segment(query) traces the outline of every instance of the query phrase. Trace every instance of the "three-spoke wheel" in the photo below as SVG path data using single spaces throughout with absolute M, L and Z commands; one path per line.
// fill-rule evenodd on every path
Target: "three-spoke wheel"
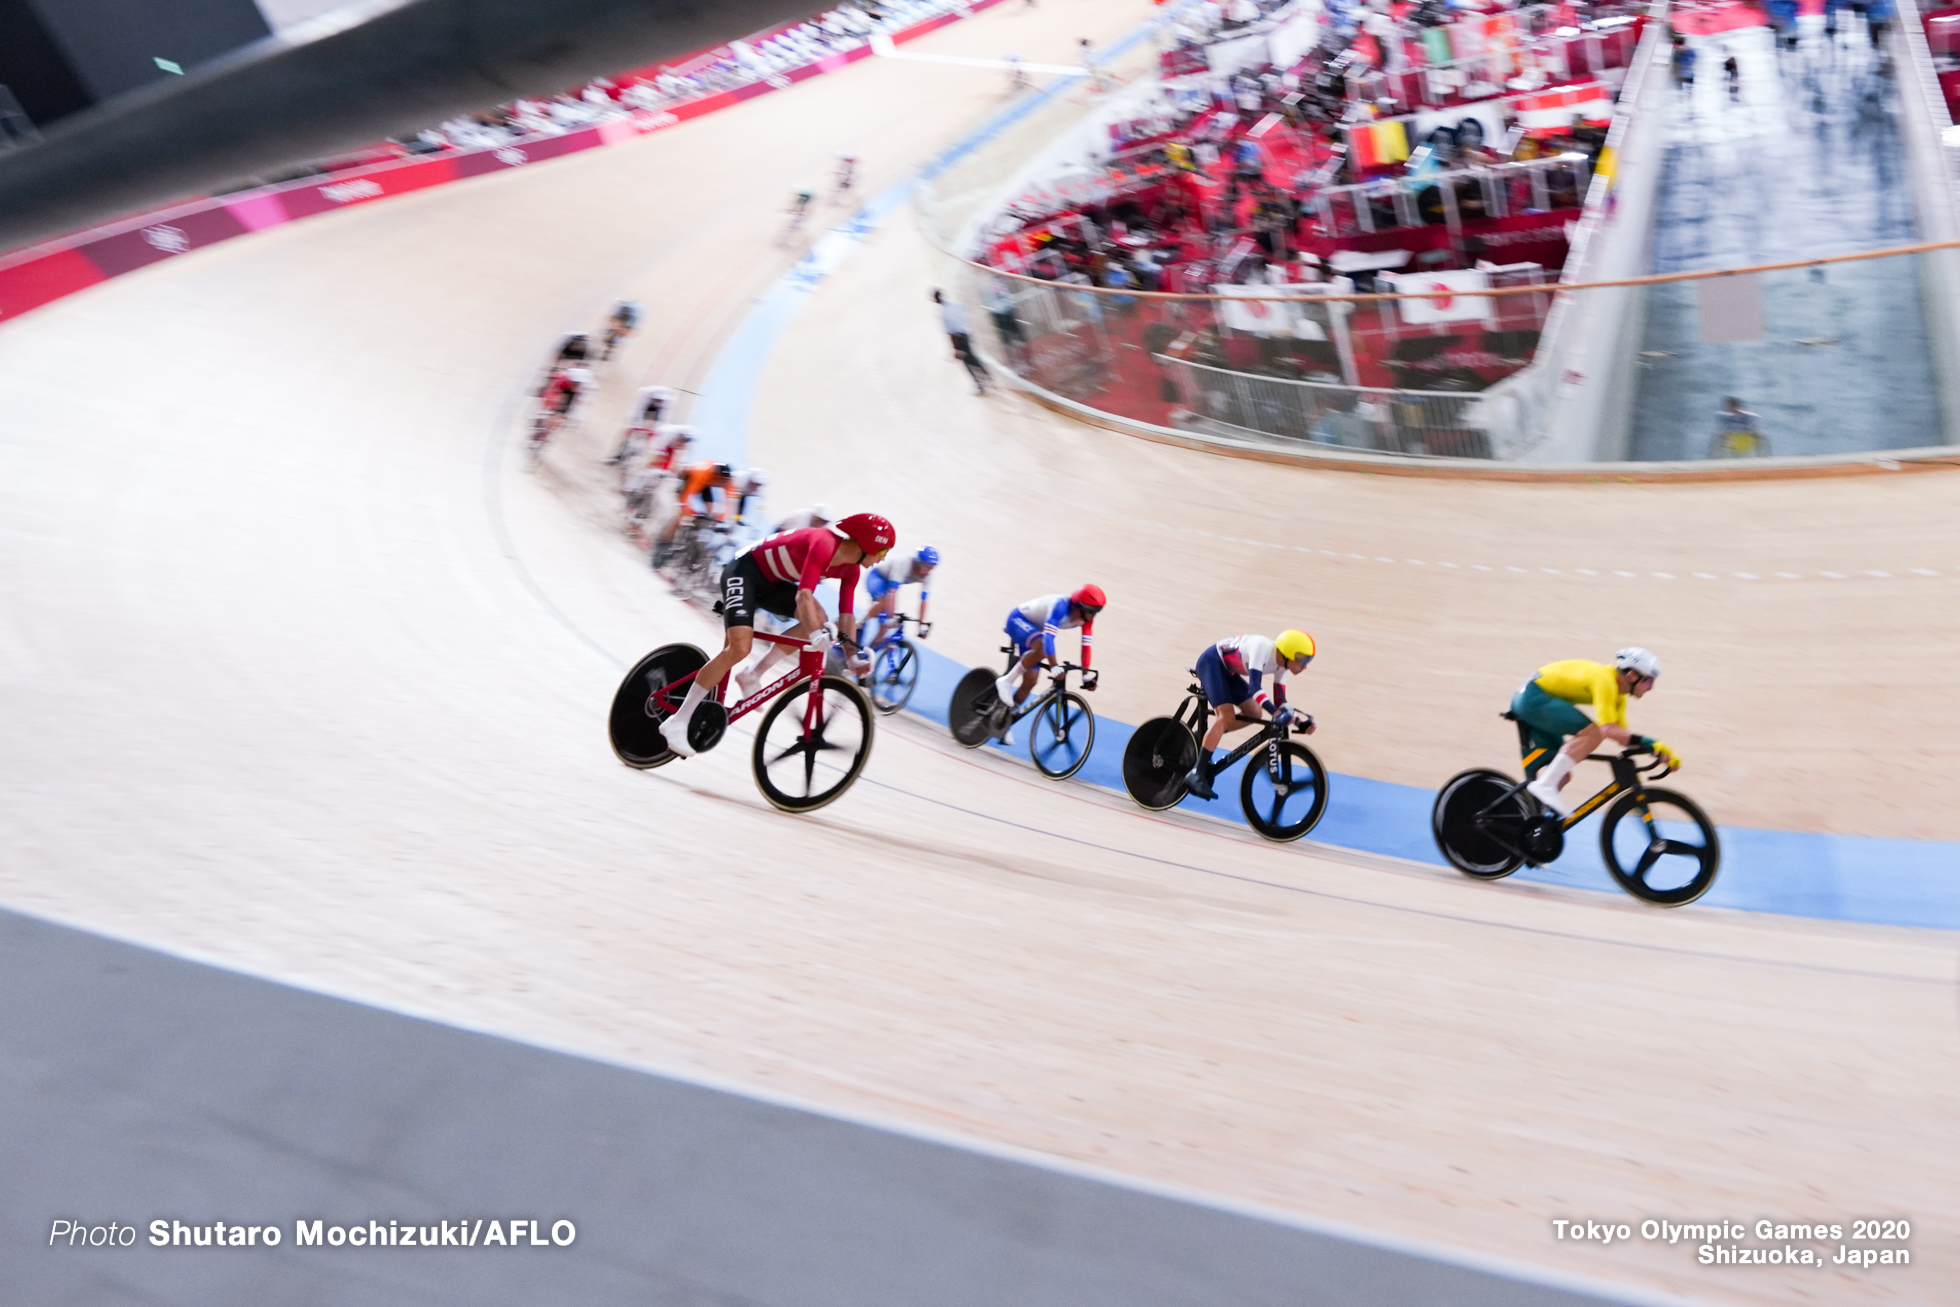
M 1312 830 L 1324 814 L 1328 798 L 1327 775 L 1319 759 L 1309 748 L 1291 740 L 1274 740 L 1248 757 L 1241 783 L 1241 805 L 1249 824 L 1263 837 L 1280 843 L 1299 839 Z
M 1176 806 L 1188 793 L 1184 777 L 1197 763 L 1197 745 L 1190 730 L 1176 717 L 1161 717 L 1147 721 L 1133 732 L 1124 754 L 1122 770 L 1126 788 L 1138 805 L 1157 812 Z
M 1601 827 L 1601 854 L 1609 872 L 1624 891 L 1646 902 L 1668 907 L 1694 902 L 1708 890 L 1717 874 L 1720 854 L 1716 829 L 1703 811 L 1688 797 L 1667 789 L 1646 787 L 1623 794 L 1607 811 Z
M 754 742 L 753 767 L 758 788 L 773 806 L 800 814 L 823 807 L 843 794 L 858 778 L 872 749 L 875 717 L 864 695 L 852 682 L 840 677 L 826 675 L 814 684 L 805 681 L 779 696 L 766 713 Z
M 706 653 L 691 644 L 669 644 L 650 652 L 629 672 L 617 690 L 609 715 L 609 736 L 616 755 L 628 766 L 645 769 L 661 766 L 677 756 L 669 749 L 659 727 L 678 708 L 681 691 L 666 692 L 707 665 Z
M 1514 872 L 1524 863 L 1523 844 L 1526 828 L 1536 815 L 1537 806 L 1510 777 L 1490 769 L 1473 769 L 1458 774 L 1443 786 L 1432 809 L 1432 831 L 1440 850 L 1451 865 L 1464 874 L 1478 879 L 1499 879 Z
M 870 676 L 870 690 L 873 704 L 882 715 L 895 713 L 905 706 L 917 685 L 922 661 L 915 645 L 902 637 L 884 644 L 877 652 Z
M 1095 717 L 1086 700 L 1073 691 L 1046 698 L 1031 716 L 1028 743 L 1030 755 L 1038 770 L 1051 779 L 1066 779 L 1080 770 L 1090 756 L 1095 736 Z

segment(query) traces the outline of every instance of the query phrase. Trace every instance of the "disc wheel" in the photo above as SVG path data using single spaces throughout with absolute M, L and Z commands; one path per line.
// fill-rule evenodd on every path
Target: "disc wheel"
M 1197 744 L 1189 729 L 1175 717 L 1160 717 L 1146 722 L 1133 733 L 1125 750 L 1122 768 L 1126 789 L 1139 805 L 1154 811 L 1172 808 L 1186 796 L 1185 776 L 1197 763 Z
M 873 706 L 882 714 L 896 713 L 905 706 L 916 687 L 922 661 L 915 646 L 908 640 L 901 639 L 882 648 L 874 661 L 870 682 L 870 689 Z
M 1328 777 L 1319 759 L 1309 748 L 1293 740 L 1277 741 L 1278 757 L 1274 758 L 1272 743 L 1249 757 L 1242 776 L 1240 801 L 1246 818 L 1255 831 L 1271 841 L 1287 842 L 1299 839 L 1312 830 L 1324 814 L 1328 799 Z
M 1514 781 L 1500 772 L 1475 768 L 1453 777 L 1440 791 L 1432 811 L 1432 832 L 1445 859 L 1462 874 L 1481 879 L 1497 879 L 1515 872 L 1524 861 L 1521 842 L 1526 826 L 1536 815 L 1535 807 Z
M 951 731 L 956 741 L 965 747 L 976 748 L 987 742 L 989 716 L 998 703 L 998 697 L 994 684 L 997 676 L 984 668 L 975 668 L 966 673 L 956 687 L 949 705 L 948 718 Z
M 609 734 L 613 750 L 624 764 L 641 770 L 661 766 L 677 756 L 668 747 L 659 726 L 680 707 L 679 693 L 668 695 L 664 691 L 698 672 L 709 660 L 703 651 L 690 644 L 671 644 L 657 648 L 642 659 L 625 677 L 615 694 L 609 717 Z
M 1699 806 L 1679 792 L 1651 787 L 1623 794 L 1606 813 L 1601 828 L 1601 855 L 1613 879 L 1630 895 L 1655 905 L 1678 906 L 1695 901 L 1711 887 L 1719 868 L 1720 852 L 1716 828 Z
M 1028 744 L 1031 758 L 1041 773 L 1052 779 L 1066 779 L 1081 769 L 1092 752 L 1095 735 L 1095 717 L 1086 700 L 1075 692 L 1067 692 L 1046 699 L 1031 717 Z
M 875 717 L 865 696 L 850 680 L 827 675 L 815 684 L 821 708 L 818 720 L 806 730 L 806 716 L 812 685 L 807 681 L 780 695 L 765 716 L 755 739 L 753 768 L 758 787 L 770 804 L 788 812 L 809 812 L 827 805 L 845 792 L 860 775 L 872 748 Z

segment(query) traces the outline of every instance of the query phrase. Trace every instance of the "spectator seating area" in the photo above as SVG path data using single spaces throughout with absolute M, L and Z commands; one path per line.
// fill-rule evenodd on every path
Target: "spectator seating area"
M 459 116 L 404 138 L 377 142 L 362 149 L 270 175 L 247 179 L 245 185 L 259 185 L 362 169 L 394 159 L 499 147 L 560 136 L 636 113 L 670 111 L 694 101 L 762 86 L 780 89 L 793 77 L 851 58 L 879 34 L 894 35 L 936 18 L 951 20 L 985 5 L 966 0 L 852 0 L 809 20 L 787 24 L 665 64 L 632 69 L 567 90 L 549 99 L 525 99 Z
M 421 132 L 406 148 L 419 151 L 494 146 L 521 138 L 562 134 L 638 110 L 658 110 L 758 83 L 780 84 L 792 71 L 819 64 L 866 45 L 876 34 L 897 32 L 932 17 L 972 9 L 964 0 L 852 0 L 812 19 L 783 25 L 667 64 L 633 69 L 561 94 L 547 101 L 525 100 L 457 118 Z
M 1111 127 L 1098 173 L 1026 186 L 985 231 L 983 263 L 1058 286 L 998 278 L 989 305 L 1004 345 L 1038 385 L 1162 426 L 1189 419 L 1194 402 L 1186 364 L 1333 387 L 1465 393 L 1483 389 L 1528 362 L 1553 297 L 1547 293 L 1355 304 L 1314 303 L 1326 294 L 1483 289 L 1556 283 L 1598 164 L 1616 96 L 1646 19 L 1608 0 L 1508 7 L 1505 0 L 1471 0 L 1480 6 L 1376 0 L 1369 5 L 1236 1 L 1178 24 L 1156 97 Z M 1068 293 L 1068 285 L 1226 296 L 1225 301 L 1162 301 Z M 1285 303 L 1243 301 L 1250 294 L 1289 296 Z M 1139 356 L 1155 359 L 1155 370 L 1119 364 Z

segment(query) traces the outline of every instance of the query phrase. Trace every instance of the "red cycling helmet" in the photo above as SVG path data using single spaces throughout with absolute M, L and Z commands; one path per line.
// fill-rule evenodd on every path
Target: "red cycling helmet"
M 1107 605 L 1106 594 L 1100 586 L 1093 584 L 1085 584 L 1076 590 L 1070 597 L 1072 603 L 1092 613 L 1100 610 Z
M 857 513 L 845 517 L 833 524 L 832 529 L 859 546 L 867 559 L 890 550 L 895 542 L 895 529 L 887 518 L 873 513 Z

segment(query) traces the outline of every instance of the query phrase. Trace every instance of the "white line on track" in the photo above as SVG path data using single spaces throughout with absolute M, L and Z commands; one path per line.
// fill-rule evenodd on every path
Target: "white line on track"
M 1155 529 L 1262 548 L 1272 548 L 1353 561 L 1426 567 L 1432 565 L 1425 560 L 1346 552 L 1327 548 L 1218 535 L 1205 530 L 1159 522 L 1147 522 Z M 1773 573 L 1776 578 L 1791 581 L 1809 579 L 1810 575 L 1826 580 L 1869 579 L 1897 579 L 1902 575 L 1935 579 L 1944 573 L 1927 566 L 1896 570 L 1866 569 L 1856 575 L 1824 569 L 1813 574 L 1780 570 Z M 1617 578 L 1636 581 L 1643 574 L 1623 569 L 1602 570 L 1583 567 L 1569 569 L 1570 574 L 1592 579 Z M 1731 579 L 1754 583 L 1762 579 L 1762 573 L 1734 571 L 1726 577 L 1706 570 L 1689 573 L 1693 578 L 1708 581 Z M 1483 563 L 1460 564 L 1453 561 L 1441 561 L 1433 565 L 1455 571 L 1491 572 L 1498 569 Z M 1531 568 L 1508 564 L 1500 570 L 1517 575 L 1530 575 Z M 1676 573 L 1653 571 L 1646 576 L 1667 581 L 1679 579 Z M 1567 576 L 1567 570 L 1543 566 L 1535 570 L 1551 576 Z

